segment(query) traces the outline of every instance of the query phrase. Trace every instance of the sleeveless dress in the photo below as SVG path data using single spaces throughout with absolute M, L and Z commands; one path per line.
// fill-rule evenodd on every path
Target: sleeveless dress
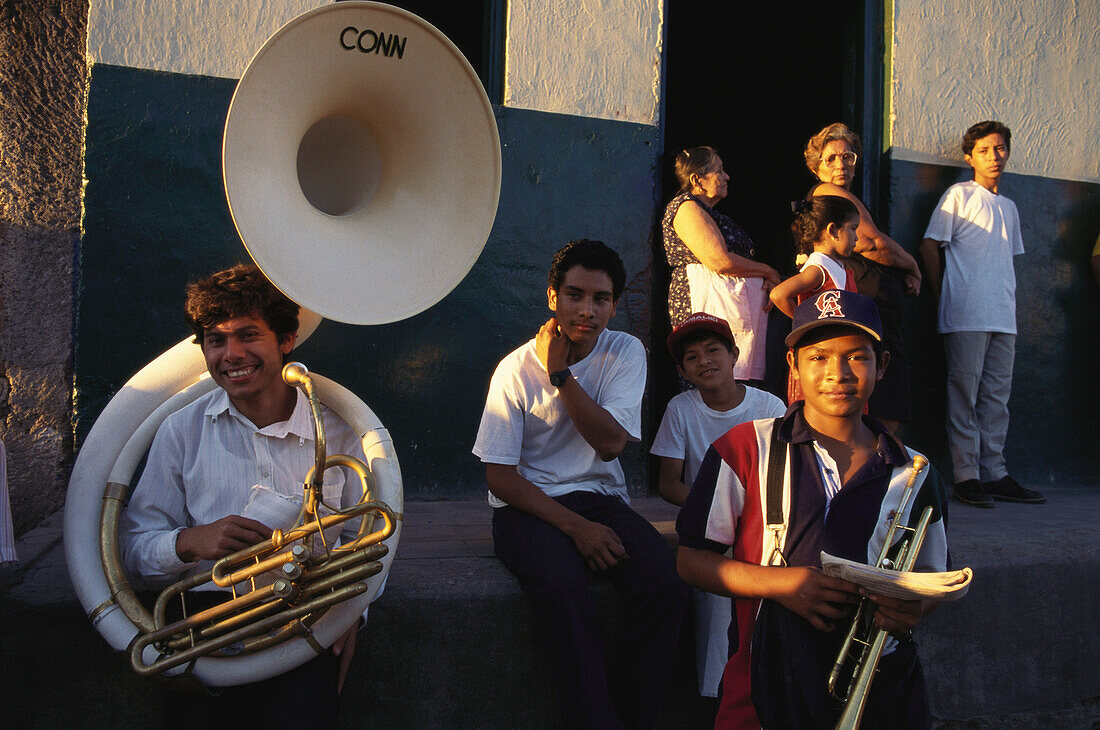
M 801 293 L 797 297 L 797 304 L 801 303 L 823 291 L 835 289 L 841 289 L 852 292 L 856 292 L 855 277 L 847 267 L 823 254 L 813 251 L 799 270 L 804 271 L 810 267 L 816 267 L 821 270 L 823 277 L 823 283 L 813 290 Z M 788 405 L 798 400 L 803 400 L 804 396 L 798 382 L 794 380 L 793 374 L 789 373 L 788 377 L 787 400 Z
M 673 222 L 680 205 L 689 200 L 697 202 L 716 224 L 725 241 L 727 252 L 755 260 L 755 249 L 752 240 L 745 231 L 727 216 L 715 210 L 691 193 L 680 193 L 667 204 L 662 223 L 662 235 L 665 252 L 671 270 L 668 300 L 670 322 L 673 329 L 692 314 L 690 292 L 686 268 L 690 264 L 701 263 L 674 231 Z

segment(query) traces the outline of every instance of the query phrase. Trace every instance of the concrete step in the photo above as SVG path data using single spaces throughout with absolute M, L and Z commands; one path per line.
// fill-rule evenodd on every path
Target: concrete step
M 1092 727 L 1100 718 L 1100 642 L 1095 628 L 1100 612 L 1100 490 L 1086 487 L 1043 488 L 1050 498 L 1045 506 L 1002 504 L 985 511 L 952 503 L 949 516 L 949 537 L 955 566 L 971 565 L 976 574 L 968 597 L 946 605 L 924 621 L 917 635 L 938 727 Z M 341 699 L 342 725 L 351 728 L 367 722 L 402 728 L 555 728 L 561 725 L 546 664 L 530 628 L 530 610 L 514 579 L 492 554 L 491 508 L 481 500 L 406 504 L 405 528 L 384 596 L 372 606 L 369 626 L 360 636 L 355 663 Z M 136 677 L 94 632 L 76 601 L 64 565 L 60 512 L 20 540 L 21 570 L 6 573 L 0 609 L 6 640 L 0 644 L 0 697 L 7 727 L 158 727 L 163 721 L 163 703 L 156 683 Z M 710 708 L 695 695 L 690 641 L 683 641 L 660 725 L 670 728 L 707 727 Z M 635 507 L 673 541 L 675 509 L 656 498 L 635 499 Z M 597 580 L 594 586 L 602 627 L 613 642 L 619 609 L 611 587 Z

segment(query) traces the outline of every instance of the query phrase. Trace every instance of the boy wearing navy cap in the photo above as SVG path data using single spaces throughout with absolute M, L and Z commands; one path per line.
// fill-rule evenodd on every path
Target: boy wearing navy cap
M 670 333 L 667 344 L 681 376 L 695 387 L 672 398 L 667 407 L 650 451 L 661 458 L 658 485 L 661 496 L 673 504 L 683 505 L 707 449 L 714 440 L 736 425 L 756 419 L 780 416 L 786 409 L 784 403 L 772 394 L 735 381 L 734 369 L 739 353 L 731 329 L 725 320 L 710 314 L 699 312 L 693 314 Z M 731 620 L 730 599 L 695 589 L 694 595 L 697 672 L 699 691 L 702 696 L 716 697 L 724 666 L 728 658 L 727 630 Z
M 734 619 L 730 628 L 731 658 L 726 666 L 716 727 L 832 728 L 841 706 L 827 695 L 826 680 L 847 627 L 846 620 L 861 591 L 855 584 L 825 576 L 820 570 L 820 552 L 864 563 L 877 554 L 911 471 L 914 453 L 862 411 L 890 356 L 882 350 L 881 322 L 872 300 L 859 294 L 830 289 L 806 301 L 795 312 L 787 360 L 805 395 L 781 418 L 755 421 L 735 427 L 711 445 L 678 520 L 678 570 L 685 581 L 711 592 L 734 596 Z M 923 677 L 910 631 L 936 605 L 929 601 L 906 601 L 873 595 L 874 622 L 892 634 L 869 697 L 862 727 L 930 727 Z M 926 505 L 934 510 L 915 570 L 946 570 L 945 490 L 939 475 L 930 467 L 918 473 L 903 524 L 913 525 Z

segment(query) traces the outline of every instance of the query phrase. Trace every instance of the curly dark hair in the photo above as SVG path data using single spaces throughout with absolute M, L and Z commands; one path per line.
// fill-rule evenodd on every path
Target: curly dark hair
M 962 140 L 961 148 L 964 155 L 971 155 L 977 141 L 992 134 L 1001 134 L 1004 139 L 1006 148 L 1010 151 L 1011 147 L 1011 131 L 1007 126 L 998 121 L 988 120 L 972 125 L 965 133 Z
M 820 239 L 822 233 L 830 223 L 839 227 L 852 218 L 859 218 L 859 211 L 851 201 L 844 197 L 832 195 L 819 195 L 810 197 L 796 204 L 796 215 L 791 227 L 791 232 L 800 253 L 808 254 L 813 251 L 815 242 Z
M 281 342 L 297 331 L 299 306 L 289 299 L 272 284 L 255 265 L 238 264 L 230 268 L 189 284 L 186 289 L 185 318 L 195 337 L 195 344 L 202 344 L 205 329 L 232 318 L 249 315 L 257 311 Z
M 566 272 L 577 265 L 587 269 L 606 272 L 611 279 L 613 303 L 617 303 L 624 289 L 626 276 L 623 262 L 618 253 L 599 240 L 580 239 L 567 243 L 555 255 L 548 274 L 548 286 L 556 292 L 560 289 Z

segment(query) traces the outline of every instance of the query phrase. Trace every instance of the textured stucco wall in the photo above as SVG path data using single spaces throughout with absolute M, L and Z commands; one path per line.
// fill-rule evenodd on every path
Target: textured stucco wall
M 975 122 L 991 118 L 1002 120 L 1013 130 L 1011 169 L 1017 173 L 1070 180 L 1100 182 L 1100 41 L 1100 3 L 1095 0 L 1017 0 L 1011 3 L 974 2 L 970 0 L 894 0 L 892 144 L 894 158 L 918 162 L 962 164 L 959 144 L 963 131 Z
M 274 31 L 299 14 L 324 4 L 322 0 L 210 0 L 198 2 L 167 2 L 123 0 L 93 0 L 88 21 L 88 65 L 107 64 L 153 70 L 239 79 L 254 54 Z
M 74 250 L 79 233 L 81 205 L 81 147 L 85 87 L 84 40 L 87 0 L 57 0 L 48 3 L 10 2 L 0 3 L 0 435 L 7 446 L 9 487 L 15 530 L 20 535 L 62 504 L 72 455 L 71 402 Z
M 656 125 L 658 118 L 662 42 L 663 2 L 659 0 L 574 0 L 566 3 L 553 0 L 511 0 L 508 4 L 506 39 L 504 104 L 510 107 Z

